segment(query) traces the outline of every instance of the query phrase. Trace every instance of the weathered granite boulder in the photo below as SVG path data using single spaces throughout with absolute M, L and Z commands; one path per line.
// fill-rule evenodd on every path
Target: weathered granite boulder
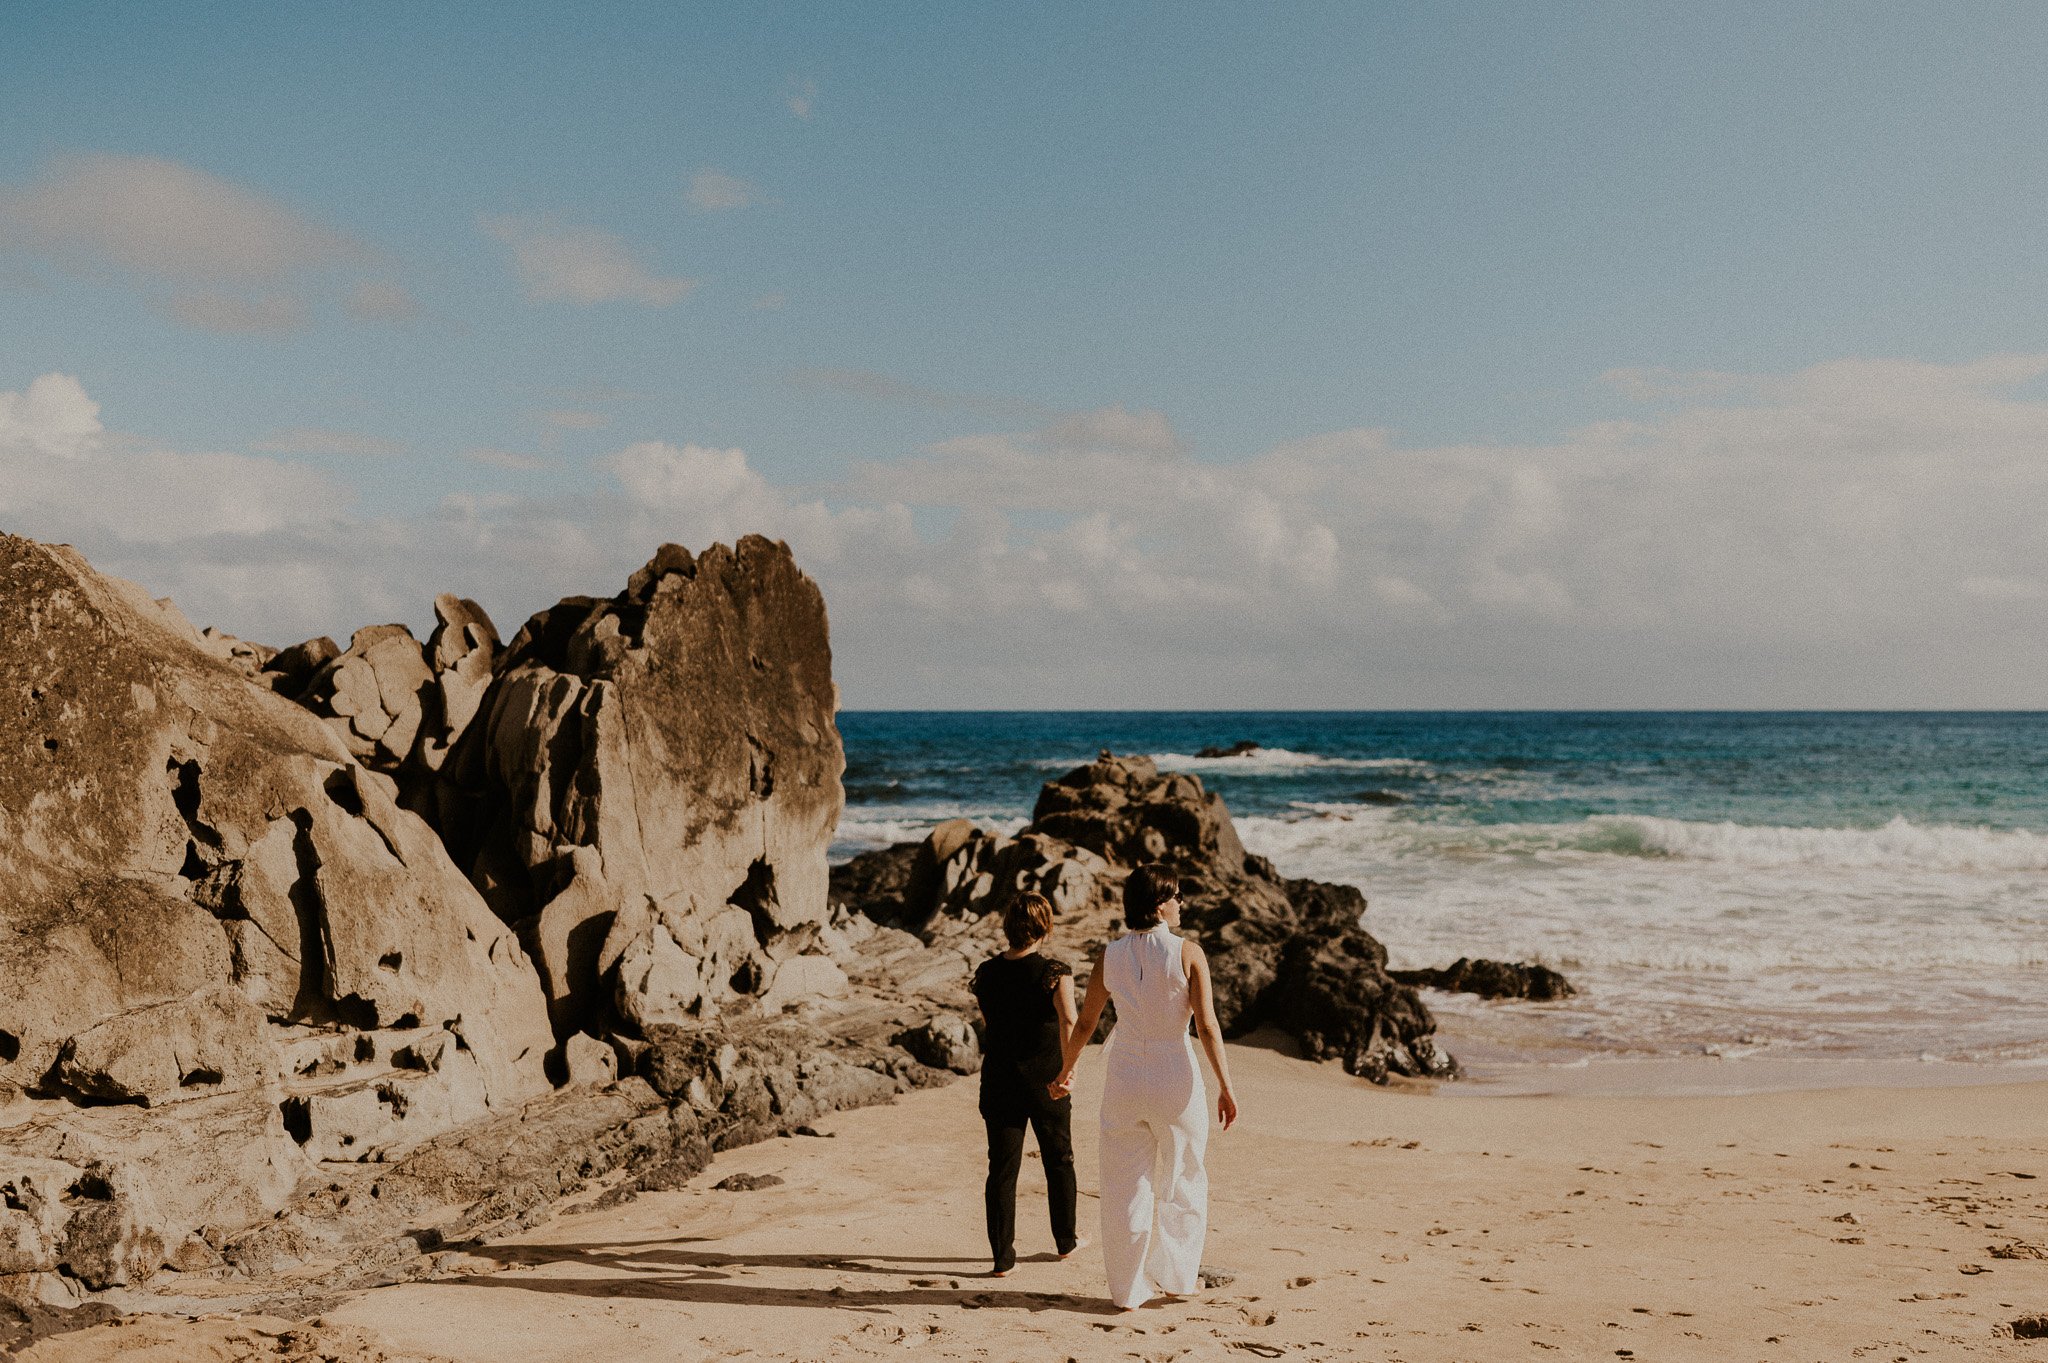
M 967 1019 L 956 1014 L 937 1014 L 924 1022 L 897 1035 L 893 1041 L 925 1065 L 962 1074 L 979 1073 L 982 1061 L 979 1037 Z
M 271 1077 L 264 1015 L 246 994 L 223 981 L 183 998 L 122 1012 L 67 1039 L 58 1055 L 55 1080 L 60 1087 L 88 1098 L 156 1105 L 213 1092 L 254 1087 Z
M 1134 865 L 1162 863 L 1181 879 L 1187 901 L 1183 931 L 1201 941 L 1209 955 L 1219 1022 L 1233 1036 L 1273 1023 L 1297 1035 L 1311 1054 L 1343 1059 L 1354 1071 L 1384 1082 L 1388 1074 L 1444 1075 L 1456 1065 L 1433 1046 L 1434 1021 L 1413 988 L 1386 975 L 1384 949 L 1360 926 L 1367 902 L 1354 887 L 1282 878 L 1265 859 L 1245 852 L 1222 798 L 1188 773 L 1160 772 L 1151 758 L 1104 754 L 1043 786 L 1030 823 L 1011 839 L 958 820 L 939 825 L 924 841 L 862 854 L 832 872 L 835 892 L 848 908 L 936 942 L 961 931 L 993 939 L 993 917 L 1021 890 L 1044 892 L 1055 908 L 1054 948 L 1074 958 L 1092 955 L 1120 929 L 1122 882 Z
M 533 617 L 509 644 L 476 718 L 457 742 L 444 772 L 436 816 L 448 846 L 499 915 L 517 927 L 540 963 L 555 1030 L 638 1033 L 660 1024 L 695 1023 L 742 1003 L 766 1012 L 845 989 L 847 977 L 819 941 L 827 918 L 827 847 L 844 799 L 824 600 L 782 544 L 751 536 L 696 556 L 668 544 L 613 599 L 571 598 Z
M 1394 978 L 1408 985 L 1475 994 L 1485 998 L 1548 1001 L 1574 996 L 1577 991 L 1563 975 L 1547 966 L 1480 959 L 1460 958 L 1450 966 L 1438 969 L 1403 970 L 1390 972 Z
M 436 627 L 424 646 L 400 623 L 359 628 L 344 652 L 323 636 L 271 655 L 261 676 L 270 684 L 325 719 L 359 763 L 395 779 L 407 808 L 430 808 L 435 796 L 431 780 L 475 715 L 492 679 L 501 644 L 494 624 L 476 602 L 445 593 L 434 599 Z
M 147 1245 L 177 1246 L 199 1222 L 189 1186 L 214 1186 L 220 1215 L 259 1215 L 312 1166 L 287 1143 L 280 1155 L 289 1175 L 255 1174 L 222 1143 L 236 1140 L 269 1164 L 285 1105 L 306 1082 L 286 1061 L 292 1038 L 441 1027 L 457 1038 L 475 1085 L 445 1105 L 447 1121 L 515 1105 L 546 1088 L 542 1058 L 551 1044 L 540 987 L 515 935 L 493 916 L 421 819 L 396 807 L 389 781 L 363 768 L 329 726 L 252 678 L 250 663 L 264 654 L 202 639 L 178 613 L 132 585 L 98 575 L 73 550 L 0 535 L 0 1091 L 25 1093 L 30 1116 L 0 1129 L 0 1159 L 25 1152 L 86 1167 L 68 1153 L 86 1149 L 111 1172 L 97 1177 L 121 1212 L 85 1207 L 93 1241 L 126 1247 L 87 1253 L 82 1228 L 41 1268 L 90 1281 L 143 1273 Z M 440 1129 L 424 1101 L 405 1138 L 414 1142 Z

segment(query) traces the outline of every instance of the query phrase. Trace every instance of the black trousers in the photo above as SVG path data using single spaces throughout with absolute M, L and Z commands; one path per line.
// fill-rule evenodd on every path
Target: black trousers
M 1065 1254 L 1076 1245 L 1076 1179 L 1071 1133 L 1071 1098 L 1052 1099 L 1041 1086 L 1003 1084 L 983 1088 L 980 1109 L 987 1129 L 989 1169 L 984 1192 L 988 1233 L 995 1270 L 1006 1271 L 1015 1265 L 1016 1184 L 1023 1157 L 1026 1124 L 1034 1130 L 1047 1183 L 1051 1227 L 1057 1251 Z

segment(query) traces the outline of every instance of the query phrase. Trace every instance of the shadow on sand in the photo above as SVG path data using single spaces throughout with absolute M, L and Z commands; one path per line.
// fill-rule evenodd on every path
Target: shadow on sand
M 956 1265 L 981 1265 L 986 1260 L 919 1256 L 799 1254 L 745 1254 L 687 1247 L 715 1242 L 690 1238 L 665 1238 L 634 1242 L 476 1246 L 466 1252 L 518 1269 L 563 1264 L 615 1272 L 611 1275 L 535 1276 L 504 1274 L 436 1280 L 439 1285 L 497 1288 L 608 1299 L 622 1298 L 690 1303 L 800 1307 L 879 1312 L 898 1307 L 1005 1308 L 1105 1316 L 1118 1314 L 1105 1297 L 968 1285 L 954 1280 L 967 1276 Z M 806 1288 L 744 1282 L 734 1273 L 763 1268 L 885 1275 L 905 1280 L 902 1286 Z M 1058 1256 L 1048 1253 L 1024 1257 L 1020 1262 L 1052 1262 Z M 979 1282 L 991 1281 L 978 1271 L 971 1275 Z

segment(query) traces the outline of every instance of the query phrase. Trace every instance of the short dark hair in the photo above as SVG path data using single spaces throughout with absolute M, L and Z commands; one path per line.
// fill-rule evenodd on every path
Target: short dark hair
M 1164 865 L 1153 863 L 1137 867 L 1126 880 L 1123 891 L 1126 927 L 1140 932 L 1160 923 L 1160 904 L 1180 896 L 1180 882 Z
M 1051 904 L 1043 895 L 1033 892 L 1025 892 L 1017 895 L 1004 910 L 1003 931 L 1012 949 L 1022 949 L 1044 939 L 1050 934 L 1053 923 L 1053 912 Z

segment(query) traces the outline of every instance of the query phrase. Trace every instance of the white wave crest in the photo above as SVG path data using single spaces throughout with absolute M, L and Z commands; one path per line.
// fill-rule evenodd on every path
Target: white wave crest
M 1601 816 L 1586 820 L 1592 829 L 1587 849 L 1630 855 L 1664 856 L 1747 865 L 2004 872 L 2048 870 L 2048 835 L 2030 831 L 1947 825 L 1919 825 L 1898 816 L 1877 829 L 1788 827 L 1696 822 L 1646 816 Z
M 1148 755 L 1162 771 L 1222 772 L 1234 775 L 1282 775 L 1307 769 L 1350 770 L 1382 770 L 1418 775 L 1428 775 L 1434 768 L 1427 761 L 1404 757 L 1360 758 L 1337 757 L 1282 748 L 1261 748 L 1242 754 L 1216 757 L 1167 752 Z M 1037 764 L 1044 769 L 1065 771 L 1085 764 L 1087 760 L 1047 759 Z
M 839 821 L 829 856 L 835 862 L 865 851 L 888 847 L 898 843 L 924 839 L 937 824 L 953 818 L 966 817 L 982 827 L 1005 835 L 1016 833 L 1027 821 L 1025 816 L 1014 811 L 974 808 L 938 803 L 919 804 L 849 806 Z
M 2009 873 L 2048 870 L 2048 833 L 1952 825 L 1923 825 L 1898 817 L 1878 828 L 1801 827 L 1693 821 L 1646 815 L 1594 815 L 1575 822 L 1482 824 L 1421 821 L 1403 818 L 1396 811 L 1362 804 L 1302 802 L 1297 805 L 1314 817 L 1294 819 L 1251 817 L 1239 820 L 1241 835 L 1286 869 L 1293 853 L 1315 853 L 1322 862 L 1348 848 L 1366 860 L 1434 854 L 1448 857 L 1582 855 L 1720 863 L 1733 866 Z

